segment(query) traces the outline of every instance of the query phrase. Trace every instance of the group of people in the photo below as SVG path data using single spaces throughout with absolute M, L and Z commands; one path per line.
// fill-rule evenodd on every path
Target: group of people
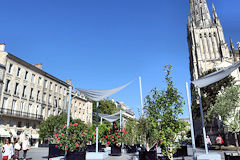
M 221 149 L 221 147 L 224 142 L 221 136 L 222 135 L 218 135 L 217 139 L 216 137 L 216 142 L 219 146 L 220 151 Z M 209 151 L 211 144 L 212 146 L 211 140 L 209 136 L 207 136 L 206 139 L 208 149 Z
M 5 140 L 5 144 L 3 146 L 1 150 L 2 152 L 2 160 L 9 160 L 13 159 L 14 160 L 18 160 L 20 159 L 19 154 L 20 151 L 23 150 L 23 159 L 26 160 L 27 151 L 29 150 L 29 142 L 27 137 L 25 137 L 25 138 L 21 143 L 20 138 L 17 138 L 14 144 L 11 143 L 10 138 L 8 138 Z

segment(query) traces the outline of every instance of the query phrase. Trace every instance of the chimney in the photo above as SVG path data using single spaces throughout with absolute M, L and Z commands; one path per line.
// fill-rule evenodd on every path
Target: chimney
M 65 81 L 67 84 L 71 85 L 71 80 L 69 79 Z
M 5 50 L 5 43 L 0 43 L 0 52 L 4 52 Z
M 42 69 L 42 64 L 40 63 L 38 64 L 34 64 L 34 66 L 40 69 Z

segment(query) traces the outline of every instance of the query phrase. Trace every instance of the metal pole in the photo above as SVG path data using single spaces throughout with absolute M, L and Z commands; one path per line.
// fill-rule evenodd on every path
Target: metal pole
M 122 129 L 122 110 L 120 110 L 120 132 Z
M 99 100 L 97 103 L 97 107 L 96 105 L 97 109 L 97 114 L 96 127 L 96 153 L 98 153 L 98 119 L 99 105 Z
M 67 128 L 69 126 L 70 120 L 70 112 L 71 108 L 70 110 L 71 106 L 71 95 L 72 91 L 72 87 L 70 84 L 69 89 L 69 101 L 68 105 L 67 118 Z
M 195 142 L 195 138 L 193 124 L 192 114 L 190 99 L 188 85 L 187 81 L 186 83 L 186 87 L 187 97 L 188 105 L 189 115 L 190 121 L 191 131 L 192 143 L 193 151 L 193 155 L 195 155 L 196 149 Z
M 206 133 L 204 121 L 204 117 L 203 113 L 202 104 L 201 97 L 200 88 L 198 88 L 199 99 L 200 107 L 201 117 L 203 132 L 203 136 L 204 140 L 205 150 L 206 154 L 208 154 L 208 149 L 206 139 Z
M 142 88 L 141 77 L 139 77 L 139 81 L 140 91 L 141 105 L 141 109 L 142 115 L 143 117 L 143 101 L 142 92 Z

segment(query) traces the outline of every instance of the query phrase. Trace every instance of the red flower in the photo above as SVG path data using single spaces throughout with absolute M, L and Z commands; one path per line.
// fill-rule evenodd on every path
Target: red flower
M 83 136 L 83 134 L 80 135 Z
M 65 147 L 66 148 L 68 148 L 67 144 Z
M 120 138 L 120 136 L 117 137 Z
M 62 146 L 62 143 L 60 143 L 60 146 Z
M 159 143 L 162 144 L 162 141 Z
M 117 135 L 117 133 L 114 134 Z
M 65 149 L 61 149 L 64 151 L 65 151 Z
M 79 123 L 75 123 L 74 126 L 77 126 L 78 124 Z
M 120 147 L 120 145 L 117 146 Z
M 84 133 L 84 135 L 87 135 L 87 133 Z
M 109 143 L 109 142 L 110 141 L 106 142 Z
M 66 128 L 68 126 L 65 124 L 64 128 Z
M 62 136 L 65 134 L 61 133 Z
M 119 130 L 116 131 L 119 132 Z
M 111 137 L 114 138 L 114 136 Z
M 57 145 L 54 146 L 57 148 Z
M 114 141 L 114 139 L 111 140 Z
M 96 133 L 93 134 L 96 135 Z
M 105 137 L 108 138 L 108 136 Z
M 72 126 L 72 123 L 69 124 Z
M 74 135 L 72 138 L 75 139 Z
M 56 134 L 56 137 L 58 137 L 58 134 Z
M 59 138 L 57 138 L 57 141 L 59 141 Z
M 76 147 L 79 147 L 78 143 L 77 145 L 76 143 Z

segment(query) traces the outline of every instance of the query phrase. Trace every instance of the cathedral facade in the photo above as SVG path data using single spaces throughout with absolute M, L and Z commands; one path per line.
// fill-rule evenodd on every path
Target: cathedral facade
M 230 48 L 225 39 L 223 29 L 222 27 L 214 5 L 212 5 L 212 19 L 211 17 L 206 0 L 190 0 L 190 15 L 188 18 L 188 23 L 187 28 L 188 34 L 187 36 L 189 49 L 190 71 L 191 77 L 191 81 L 198 79 L 201 74 L 210 69 L 227 67 L 240 59 L 239 54 L 240 56 L 240 42 L 237 43 L 238 47 L 236 50 L 231 39 L 230 40 Z M 232 75 L 239 84 L 240 78 L 239 71 L 236 70 Z

